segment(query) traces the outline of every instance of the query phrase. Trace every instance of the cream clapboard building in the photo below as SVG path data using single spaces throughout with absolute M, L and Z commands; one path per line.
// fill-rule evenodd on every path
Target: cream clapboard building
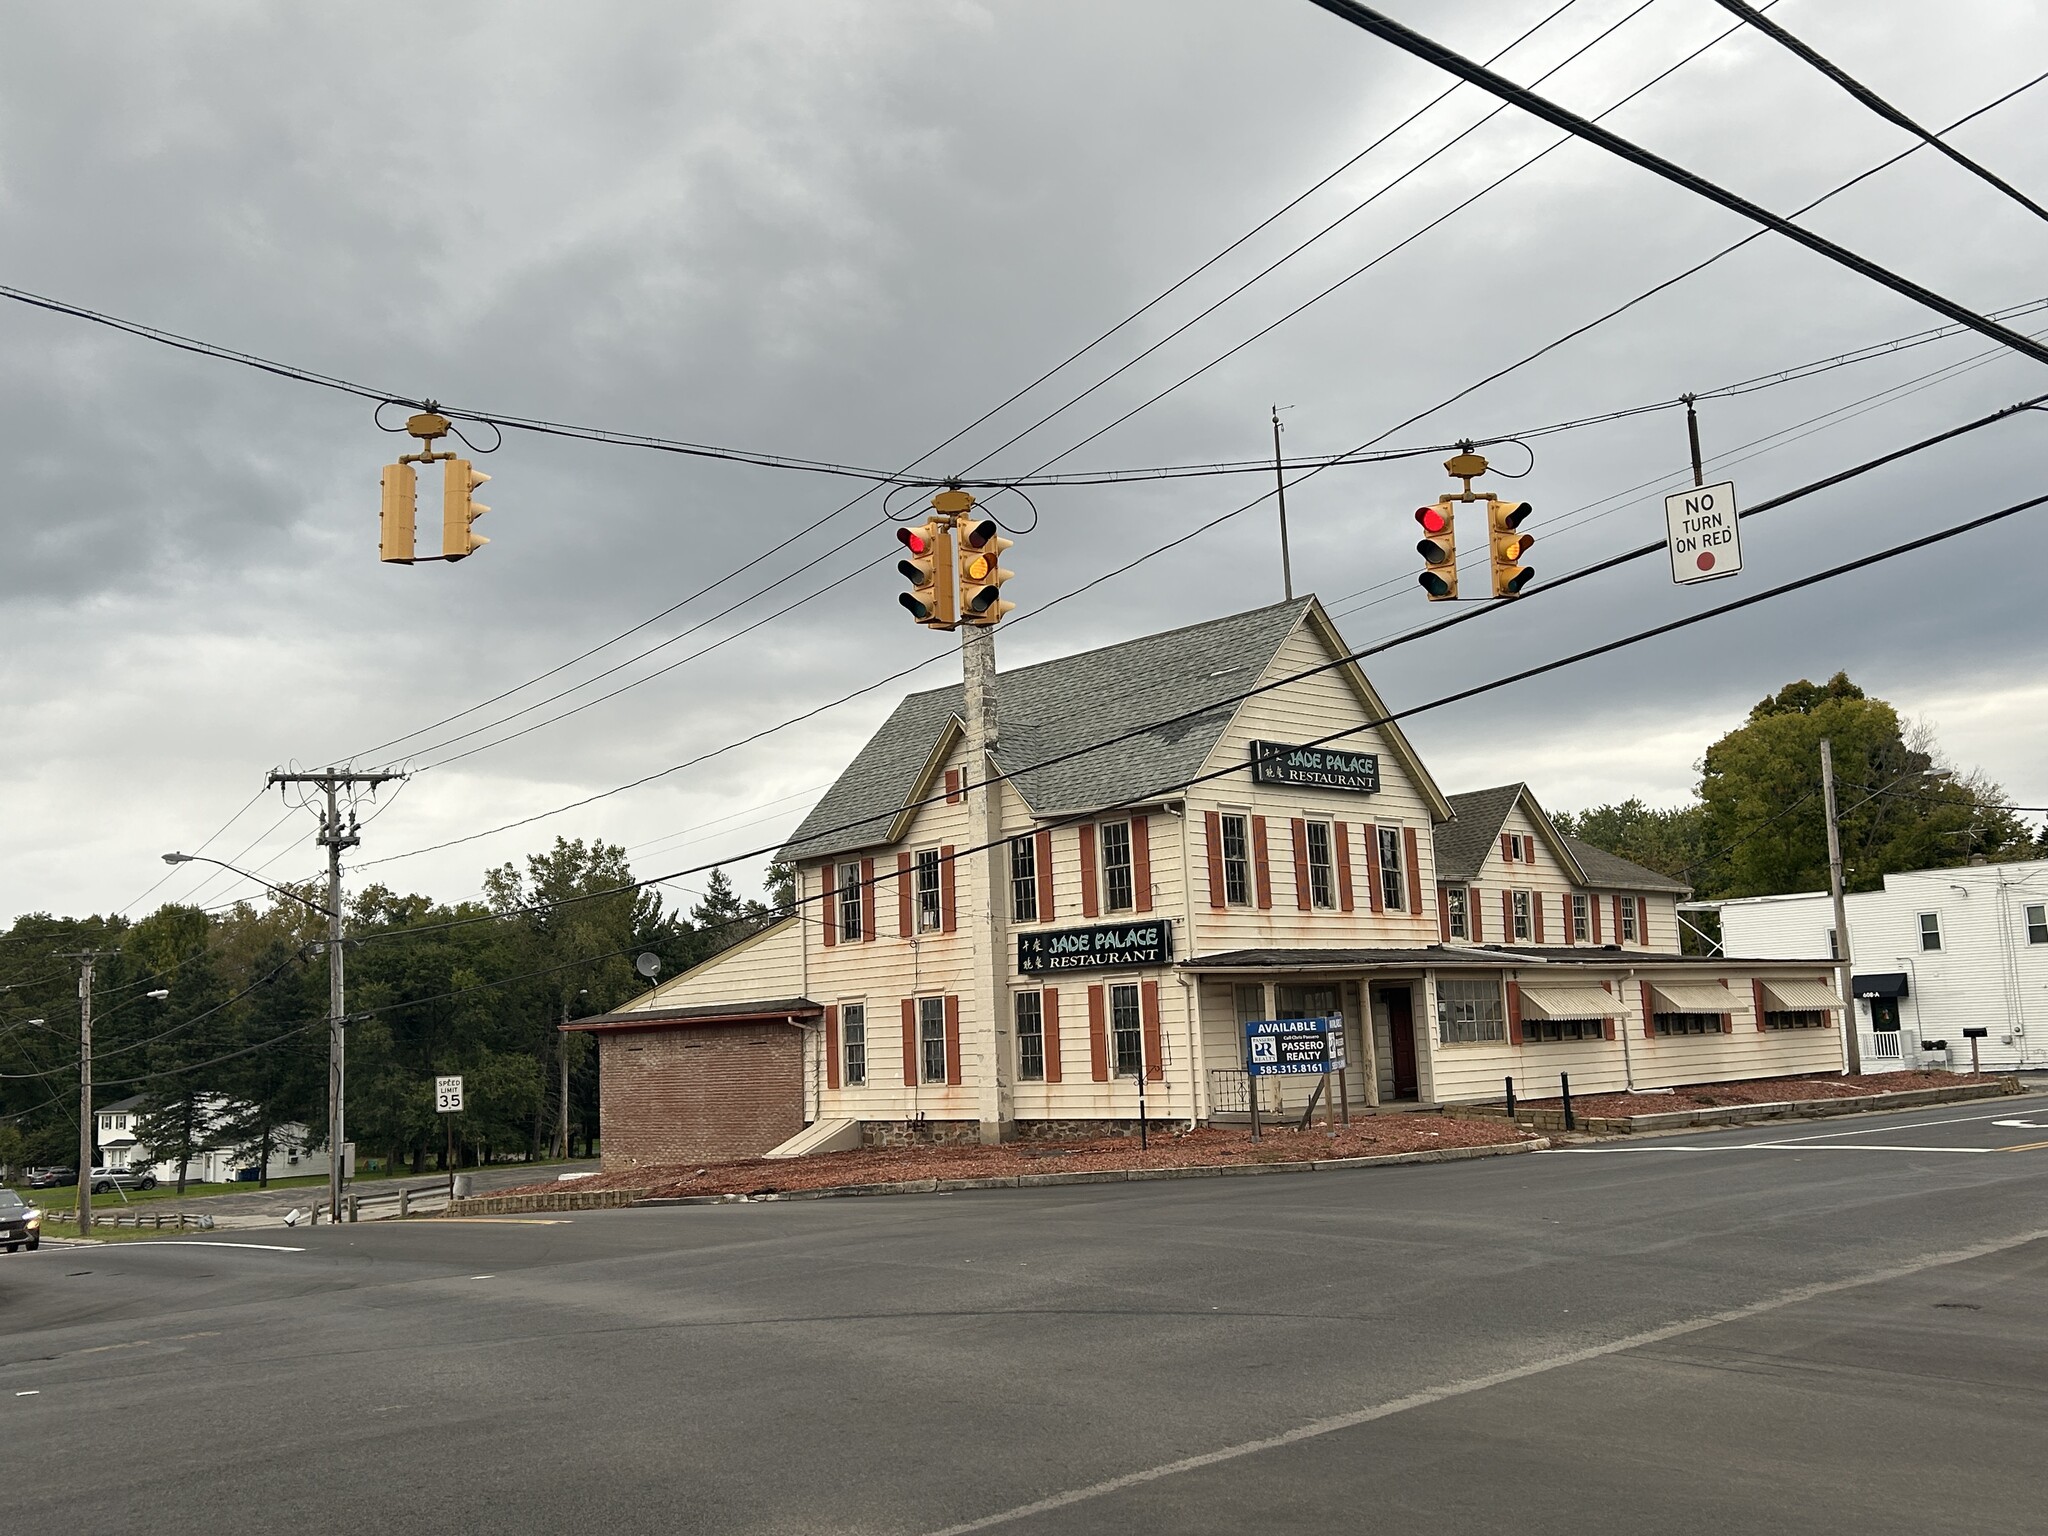
M 600 1036 L 605 1151 L 615 1163 L 767 1150 L 805 1128 L 799 1148 L 924 1136 L 1062 1135 L 1119 1126 L 1147 1118 L 1199 1122 L 1249 1111 L 1243 1025 L 1252 1020 L 1342 1015 L 1348 1064 L 1342 1090 L 1356 1107 L 1498 1099 L 1511 1076 L 1521 1096 L 1555 1095 L 1564 1072 L 1577 1092 L 1840 1070 L 1839 1006 L 1824 963 L 1694 958 L 1678 953 L 1677 882 L 1560 834 L 1524 784 L 1447 796 L 1388 714 L 1315 598 L 1303 598 L 1000 674 L 990 761 L 969 760 L 959 686 L 906 697 L 807 817 L 784 850 L 798 871 L 798 914 L 619 1010 L 578 1026 Z M 968 800 L 989 779 L 999 846 L 973 849 Z M 1318 1080 L 1261 1078 L 1262 1108 L 1300 1109 Z

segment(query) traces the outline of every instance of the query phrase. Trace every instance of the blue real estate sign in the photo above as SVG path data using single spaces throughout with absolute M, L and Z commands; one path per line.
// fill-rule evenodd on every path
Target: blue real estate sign
M 1306 1019 L 1249 1021 L 1245 1025 L 1247 1071 L 1253 1077 L 1276 1075 L 1317 1075 L 1345 1068 L 1343 1021 L 1339 1016 Z

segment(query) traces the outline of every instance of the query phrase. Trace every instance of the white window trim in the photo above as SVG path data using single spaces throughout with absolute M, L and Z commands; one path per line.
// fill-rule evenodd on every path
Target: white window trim
M 1221 881 L 1226 907 L 1248 908 L 1254 905 L 1255 894 L 1251 825 L 1251 812 L 1241 809 L 1226 809 L 1219 812 L 1219 832 L 1218 849 L 1221 866 Z M 1232 820 L 1239 822 L 1242 834 L 1240 859 L 1233 861 L 1229 851 L 1229 831 Z M 1238 894 L 1233 896 L 1231 889 L 1231 875 L 1233 862 L 1242 867 Z
M 1010 839 L 1010 876 L 1012 921 L 1018 923 L 1033 923 L 1041 920 L 1038 897 L 1039 877 L 1036 836 L 1032 831 Z M 1029 876 L 1018 874 L 1019 849 L 1029 862 Z M 1031 911 L 1028 916 L 1023 914 L 1021 897 L 1028 887 Z
M 1414 884 L 1402 861 L 1403 830 L 1399 824 L 1381 822 L 1376 826 L 1375 835 L 1379 843 L 1377 851 L 1380 868 L 1382 904 L 1388 911 L 1409 911 L 1408 895 Z
M 1337 876 L 1335 828 L 1332 819 L 1320 816 L 1304 816 L 1304 854 L 1307 861 L 1307 878 L 1311 910 L 1332 911 L 1339 909 L 1339 897 Z M 1315 831 L 1318 827 L 1322 832 L 1325 858 L 1322 868 L 1322 889 L 1318 893 L 1316 880 Z
M 1470 893 L 1467 887 L 1454 885 L 1445 887 L 1444 894 L 1448 933 L 1453 940 L 1470 940 Z
M 1591 897 L 1585 892 L 1574 892 L 1571 896 L 1570 915 L 1570 943 L 1577 944 L 1591 942 Z
M 867 1086 L 867 1068 L 868 1054 L 865 1027 L 865 999 L 848 1002 L 842 1001 L 839 1006 L 839 1046 L 841 1066 L 841 1088 Z M 853 1076 L 853 1058 L 850 1052 L 848 1031 L 855 1021 L 849 1015 L 858 1013 L 861 1033 L 859 1078 Z
M 1012 1021 L 1017 1047 L 1017 1070 L 1019 1082 L 1044 1083 L 1046 1079 L 1044 988 L 1040 987 L 1019 988 L 1012 993 Z M 1038 1004 L 1038 1018 L 1039 1061 L 1037 1076 L 1026 1076 L 1023 1047 L 1025 1038 L 1022 1015 L 1022 1002 L 1027 997 L 1035 998 Z
M 864 939 L 861 882 L 861 863 L 857 860 L 836 862 L 835 875 L 838 880 L 836 921 L 838 925 L 837 936 L 840 942 L 857 942 Z M 846 879 L 850 871 L 852 880 Z
M 913 855 L 913 930 L 919 934 L 942 931 L 944 922 L 944 875 L 939 848 L 918 849 Z M 924 878 L 930 870 L 931 882 L 928 889 Z
M 2023 923 L 2028 931 L 2028 944 L 2048 944 L 2048 904 L 2026 904 L 2023 913 Z M 2038 926 L 2044 936 L 2038 939 L 2033 936 Z M 2041 915 L 2038 925 L 2035 917 L 2037 913 Z
M 1105 913 L 1138 911 L 1137 875 L 1131 821 L 1127 819 L 1096 823 L 1097 862 L 1100 879 L 1101 909 Z M 1131 900 L 1120 906 L 1114 900 L 1109 830 L 1116 827 L 1124 828 L 1124 851 L 1128 861 L 1125 870 Z
M 1534 926 L 1533 912 L 1535 896 L 1529 888 L 1514 888 L 1510 894 L 1511 925 L 1513 930 L 1509 936 L 1509 942 L 1533 942 Z
M 1942 933 L 1939 913 L 1930 911 L 1917 914 L 1920 951 L 1929 953 L 1944 952 L 1944 937 Z M 1935 940 L 1931 946 L 1927 941 L 1930 936 Z M 1931 920 L 1932 928 L 1928 927 Z
M 1130 1032 L 1136 1036 L 1136 1055 L 1140 1074 L 1152 1064 L 1145 1061 L 1145 1048 L 1142 992 L 1138 983 L 1110 983 L 1107 998 L 1108 1047 L 1111 1079 L 1132 1075 L 1121 1070 L 1121 1055 L 1119 1037 L 1126 1032 L 1117 1023 L 1119 997 L 1128 994 L 1135 1024 Z
M 945 1000 L 943 994 L 926 994 L 916 999 L 917 1041 L 920 1086 L 945 1086 L 948 1082 L 951 1065 L 945 1034 Z M 936 1076 L 931 1075 L 929 1047 L 932 1039 L 927 1026 L 936 1023 L 941 1069 Z M 927 1004 L 936 1005 L 930 1010 L 931 1018 L 927 1017 Z

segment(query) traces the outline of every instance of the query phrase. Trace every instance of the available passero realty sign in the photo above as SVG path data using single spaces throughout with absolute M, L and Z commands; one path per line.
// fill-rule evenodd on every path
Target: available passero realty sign
M 1247 1072 L 1252 1077 L 1287 1075 L 1316 1075 L 1342 1070 L 1345 1066 L 1343 1020 L 1341 1016 L 1286 1020 L 1256 1020 L 1245 1023 Z

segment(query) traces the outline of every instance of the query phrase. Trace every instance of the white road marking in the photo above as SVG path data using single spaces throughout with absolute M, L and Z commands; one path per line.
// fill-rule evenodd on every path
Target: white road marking
M 1993 1122 L 1996 1126 L 2011 1128 L 2034 1129 L 2048 1130 L 2048 1121 L 2036 1121 L 2016 1118 L 2014 1119 L 2001 1119 Z
M 1604 1343 L 1566 1352 L 1509 1369 L 1424 1390 L 1374 1406 L 1310 1421 L 1284 1432 L 1128 1473 L 931 1532 L 927 1536 L 964 1536 L 1160 1480 L 1335 1433 L 1457 1397 L 1761 1315 L 1827 1295 L 1904 1278 L 1932 1269 L 1985 1257 L 2048 1238 L 2048 1229 L 2038 1229 L 1847 1278 L 1804 1285 L 1747 1305 L 1658 1327 Z
M 32 1390 L 17 1391 L 14 1396 L 21 1397 L 40 1395 L 40 1389 L 30 1389 Z
M 307 1250 L 301 1247 L 255 1243 L 196 1240 L 165 1239 L 161 1240 L 149 1240 L 137 1246 L 153 1247 L 174 1246 L 201 1246 L 213 1248 L 244 1249 L 291 1253 L 301 1253 Z
M 1580 1153 L 1646 1153 L 1651 1152 L 1718 1153 L 1754 1150 L 1787 1150 L 1803 1152 L 1830 1151 L 1867 1151 L 1978 1154 L 2009 1149 L 1982 1147 L 1951 1147 L 1862 1143 L 1846 1146 L 1807 1142 L 1758 1142 L 1709 1146 L 1659 1146 L 1655 1145 L 1564 1148 L 1559 1150 Z

